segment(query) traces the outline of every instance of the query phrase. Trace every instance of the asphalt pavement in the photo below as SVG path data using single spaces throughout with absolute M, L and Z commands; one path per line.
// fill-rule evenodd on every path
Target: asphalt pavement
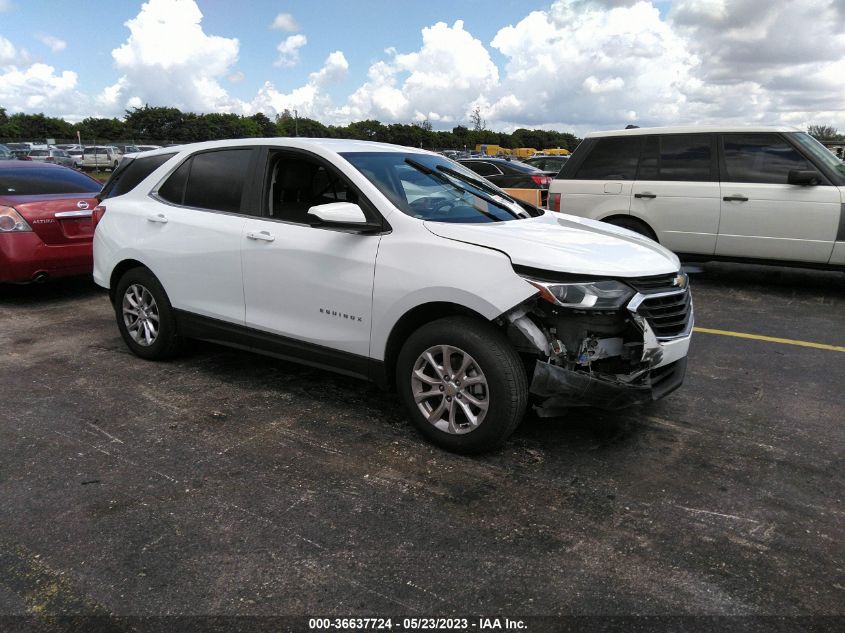
M 175 361 L 153 364 L 130 355 L 118 334 L 108 297 L 86 279 L 0 289 L 0 615 L 0 629 L 35 623 L 62 630 L 51 617 L 61 614 L 115 616 L 276 615 L 309 617 L 473 614 L 480 616 L 842 616 L 845 611 L 845 526 L 843 450 L 845 443 L 845 352 L 845 286 L 845 273 L 709 263 L 691 277 L 698 327 L 826 344 L 830 350 L 702 332 L 694 335 L 685 385 L 653 406 L 612 413 L 575 408 L 565 417 L 548 420 L 530 415 L 503 449 L 474 458 L 449 454 L 424 442 L 405 419 L 397 397 L 354 379 L 209 344 L 196 344 Z

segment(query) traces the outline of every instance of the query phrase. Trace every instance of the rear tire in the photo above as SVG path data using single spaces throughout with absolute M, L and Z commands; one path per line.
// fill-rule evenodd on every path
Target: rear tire
M 139 267 L 128 270 L 120 279 L 115 290 L 115 313 L 118 327 L 125 343 L 134 354 L 147 360 L 163 360 L 173 357 L 178 353 L 181 343 L 177 330 L 173 310 L 166 293 L 158 280 L 148 269 Z
M 423 326 L 411 335 L 401 349 L 396 366 L 396 384 L 412 422 L 427 439 L 448 450 L 460 453 L 477 453 L 490 450 L 502 444 L 513 432 L 522 420 L 527 402 L 527 377 L 519 356 L 502 333 L 487 322 L 469 317 L 457 316 L 437 320 Z
M 656 235 L 646 223 L 635 218 L 627 217 L 616 217 L 604 221 L 615 226 L 627 229 L 644 236 L 656 242 L 658 241 Z

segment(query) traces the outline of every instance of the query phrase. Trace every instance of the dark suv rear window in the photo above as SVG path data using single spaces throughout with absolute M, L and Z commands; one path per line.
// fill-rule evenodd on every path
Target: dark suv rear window
M 113 173 L 103 188 L 101 199 L 105 199 L 122 195 L 130 191 L 160 166 L 175 155 L 174 152 L 154 156 L 139 158 L 132 160 L 124 160 L 121 164 Z
M 575 176 L 576 179 L 585 180 L 634 180 L 636 176 L 642 138 L 640 135 L 620 138 L 601 138 L 597 139 L 591 150 L 580 166 Z

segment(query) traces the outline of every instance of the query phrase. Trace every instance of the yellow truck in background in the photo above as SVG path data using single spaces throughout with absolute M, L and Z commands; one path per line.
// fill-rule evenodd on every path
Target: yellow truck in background
M 524 147 L 512 149 L 493 144 L 476 144 L 475 151 L 486 156 L 513 156 L 519 158 L 527 158 L 537 154 L 550 155 L 570 155 L 569 149 L 553 148 L 540 150 Z

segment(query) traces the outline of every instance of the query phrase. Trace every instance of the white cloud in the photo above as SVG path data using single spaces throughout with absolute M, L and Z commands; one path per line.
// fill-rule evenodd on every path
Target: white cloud
M 463 121 L 471 109 L 468 105 L 497 89 L 499 78 L 498 69 L 484 45 L 464 29 L 463 21 L 458 20 L 451 27 L 441 21 L 422 30 L 422 46 L 418 51 L 401 54 L 392 49 L 386 51 L 392 59 L 374 63 L 369 69 L 367 81 L 351 95 L 338 113 L 348 119 L 376 118 L 389 121 L 429 120 L 446 123 Z
M 277 50 L 279 53 L 279 57 L 274 63 L 275 66 L 284 67 L 293 67 L 299 63 L 299 49 L 308 43 L 305 35 L 297 34 L 288 37 L 277 45 Z
M 288 13 L 278 13 L 270 27 L 273 29 L 289 32 L 294 32 L 299 30 L 299 27 L 296 21 L 292 15 Z
M 0 13 L 8 11 L 12 9 L 14 5 L 12 4 L 11 0 L 0 0 Z
M 237 105 L 220 85 L 219 80 L 227 76 L 238 58 L 239 44 L 238 39 L 207 35 L 201 26 L 202 14 L 194 0 L 150 0 L 143 4 L 138 15 L 125 23 L 130 32 L 129 38 L 118 48 L 112 51 L 115 66 L 122 74 L 119 80 L 99 95 L 98 102 L 101 106 L 118 112 L 131 103 L 170 106 L 197 112 L 236 110 Z
M 232 73 L 227 76 L 227 80 L 233 83 L 237 83 L 242 82 L 245 78 L 245 74 L 241 71 L 237 71 Z
M 70 71 L 56 72 L 54 67 L 39 62 L 24 69 L 10 66 L 0 70 L 0 102 L 9 112 L 44 113 L 61 116 L 73 121 L 79 118 L 78 113 L 83 112 L 87 99 L 77 91 L 77 73 Z
M 55 53 L 60 52 L 66 48 L 67 42 L 61 39 L 51 35 L 42 33 L 40 33 L 35 37 L 43 44 L 49 48 Z
M 280 92 L 270 81 L 266 82 L 252 101 L 244 106 L 245 114 L 263 112 L 271 116 L 281 113 L 285 110 L 297 110 L 300 116 L 315 118 L 325 122 L 331 122 L 333 106 L 331 99 L 325 91 L 326 87 L 345 78 L 349 64 L 341 51 L 334 51 L 328 56 L 320 70 L 310 74 L 307 83 L 287 93 Z
M 17 57 L 17 52 L 15 47 L 12 42 L 0 35 L 0 67 L 5 65 L 14 63 Z

